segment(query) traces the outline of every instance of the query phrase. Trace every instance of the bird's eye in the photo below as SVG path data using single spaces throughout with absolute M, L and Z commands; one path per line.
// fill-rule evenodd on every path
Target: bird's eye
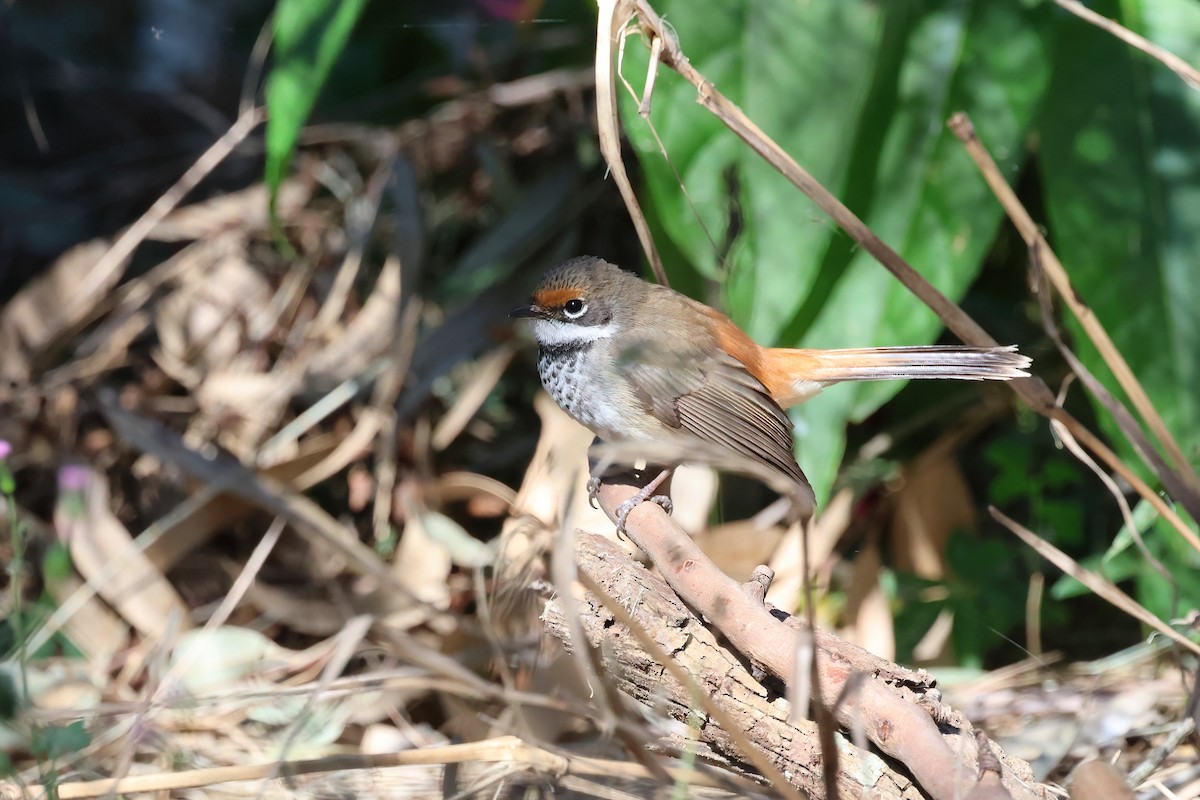
M 574 298 L 566 302 L 563 307 L 564 314 L 569 318 L 574 319 L 583 315 L 587 310 L 587 306 L 582 299 Z

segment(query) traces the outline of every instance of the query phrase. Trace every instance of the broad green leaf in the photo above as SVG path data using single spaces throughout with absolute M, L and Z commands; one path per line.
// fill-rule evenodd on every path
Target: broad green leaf
M 1052 242 L 1081 298 L 1091 307 L 1125 357 L 1183 449 L 1196 462 L 1200 462 L 1200 310 L 1196 300 L 1197 277 L 1200 273 L 1200 96 L 1173 73 L 1104 32 L 1071 17 L 1059 19 L 1060 34 L 1052 79 L 1042 120 L 1040 164 Z M 1192 63 L 1200 63 L 1200 6 L 1187 0 L 1155 0 L 1151 2 L 1096 3 L 1095 11 L 1118 20 Z M 1116 393 L 1120 389 L 1072 318 L 1070 322 L 1081 359 Z M 1097 408 L 1101 423 L 1131 464 L 1141 465 L 1103 408 Z
M 1040 12 L 989 2 L 796 3 L 785 0 L 741 0 L 696 12 L 695 4 L 669 0 L 658 6 L 675 27 L 690 60 L 760 126 L 944 292 L 957 298 L 975 277 L 1002 213 L 943 122 L 956 110 L 969 111 L 1007 169 L 1018 162 L 1023 139 L 1049 74 Z M 724 305 L 735 320 L 763 344 L 828 347 L 929 343 L 942 328 L 936 318 L 761 159 L 694 102 L 694 89 L 663 69 L 654 95 L 652 119 L 691 198 L 691 205 L 647 126 L 636 118 L 632 102 L 625 105 L 626 128 L 641 160 L 654 218 L 694 268 L 709 278 L 724 278 Z M 827 496 L 843 452 L 845 423 L 864 418 L 900 389 L 893 383 L 838 386 L 795 411 L 801 462 L 821 497 Z M 645 49 L 629 46 L 624 74 L 645 74 Z
M 50 725 L 34 729 L 30 745 L 31 752 L 40 757 L 55 760 L 83 751 L 91 744 L 91 738 L 85 729 L 82 720 L 64 725 Z
M 276 195 L 287 170 L 299 136 L 333 64 L 345 46 L 351 32 L 367 0 L 278 0 L 274 16 L 274 61 L 267 87 L 267 104 L 269 115 L 266 134 L 266 181 L 271 194 L 271 208 L 274 213 Z

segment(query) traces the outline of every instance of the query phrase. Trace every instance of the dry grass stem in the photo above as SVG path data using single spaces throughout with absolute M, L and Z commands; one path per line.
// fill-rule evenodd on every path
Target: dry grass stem
M 1159 61 L 1175 73 L 1193 89 L 1200 91 L 1200 71 L 1180 57 L 1140 36 L 1114 20 L 1105 17 L 1091 10 L 1076 0 L 1054 0 L 1059 6 L 1086 21 L 1104 30 L 1133 47 Z
M 1030 215 L 1007 182 L 975 131 L 968 115 L 959 112 L 949 122 L 949 127 L 962 142 L 988 185 L 1030 249 L 1037 254 L 1037 260 L 1044 273 L 1085 331 L 1138 411 L 1169 456 L 1182 482 L 1173 492 L 1195 518 L 1200 518 L 1200 479 L 1165 424 L 1124 357 L 1112 341 L 1103 325 L 1075 290 L 1065 269 L 1053 252 Z M 1164 483 L 1172 484 L 1172 476 L 1163 474 Z
M 611 174 L 619 189 L 657 282 L 668 286 L 666 274 L 646 219 L 624 166 L 620 143 L 621 137 L 615 80 L 616 60 L 615 47 L 633 13 L 629 0 L 598 0 L 599 12 L 597 32 L 595 64 L 597 119 L 600 147 Z
M 1183 635 L 1148 611 L 1109 581 L 1085 569 L 1069 556 L 1044 539 L 992 507 L 988 509 L 995 519 L 1015 534 L 1024 542 L 1068 575 L 1076 579 L 1090 590 L 1141 623 L 1158 631 L 1194 654 L 1200 655 L 1200 645 Z
M 502 736 L 490 740 L 387 754 L 333 756 L 315 759 L 208 768 L 156 774 L 131 776 L 115 781 L 111 779 L 61 783 L 53 788 L 54 795 L 50 795 L 50 787 L 31 785 L 24 787 L 24 792 L 12 786 L 0 786 L 0 796 L 14 800 L 55 796 L 67 800 L 125 794 L 172 791 L 211 786 L 225 782 L 270 779 L 285 779 L 318 773 L 348 770 L 375 770 L 411 766 L 462 764 L 473 762 L 503 763 L 551 776 L 569 774 L 603 777 L 616 775 L 631 778 L 646 778 L 646 772 L 627 763 L 557 753 L 528 744 L 513 736 Z M 672 777 L 715 787 L 719 785 L 693 773 L 676 769 L 669 772 Z

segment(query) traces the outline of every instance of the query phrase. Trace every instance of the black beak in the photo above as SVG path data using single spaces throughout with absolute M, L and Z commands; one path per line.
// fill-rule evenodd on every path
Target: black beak
M 512 310 L 509 314 L 509 318 L 518 319 L 524 319 L 541 318 L 545 316 L 544 312 L 535 306 L 523 306 Z

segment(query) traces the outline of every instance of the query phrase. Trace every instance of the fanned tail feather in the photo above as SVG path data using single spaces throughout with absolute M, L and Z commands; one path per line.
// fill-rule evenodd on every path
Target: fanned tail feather
M 833 382 L 853 380 L 915 379 L 1002 380 L 1028 376 L 1031 360 L 1016 351 L 1016 346 L 985 348 L 961 346 L 915 346 L 834 350 L 822 351 L 812 378 L 822 382 Z
M 844 381 L 907 379 L 1004 380 L 1027 377 L 1031 359 L 1017 352 L 1016 346 L 985 348 L 965 346 L 944 346 L 934 345 L 827 350 L 775 349 L 768 351 L 770 360 L 778 372 L 789 375 L 790 380 L 776 382 L 775 399 L 786 407 L 800 402 L 817 393 L 825 386 Z

